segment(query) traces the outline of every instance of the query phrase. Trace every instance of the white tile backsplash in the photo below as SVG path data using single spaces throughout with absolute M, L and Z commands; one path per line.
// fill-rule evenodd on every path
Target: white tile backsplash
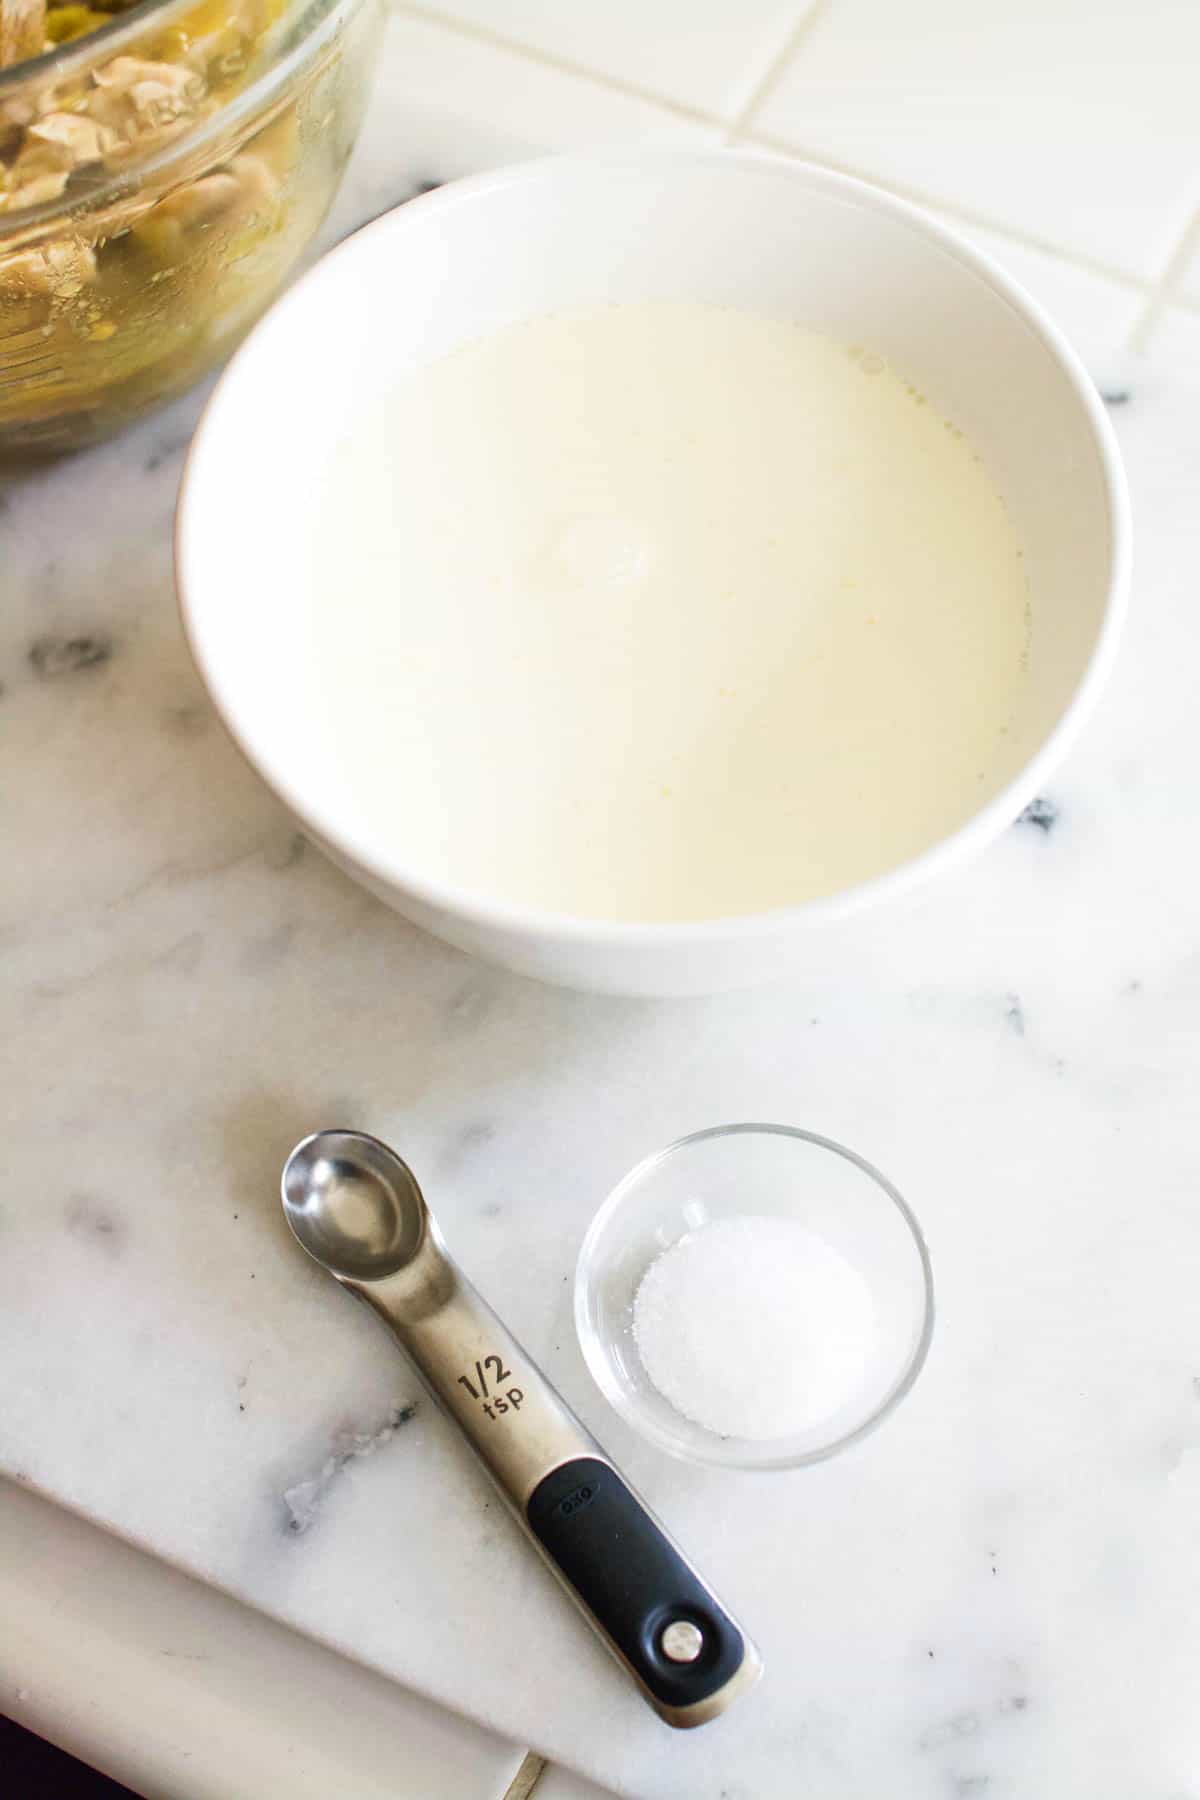
M 1137 5 L 1105 0 L 917 0 L 828 0 L 752 123 L 803 152 L 971 213 L 983 222 L 1057 247 L 1143 279 L 1159 274 L 1196 200 L 1200 139 L 1197 70 L 1200 64 L 1200 7 L 1187 0 L 1145 0 Z
M 1140 367 L 1144 382 L 1149 390 L 1169 384 L 1184 370 L 1192 381 L 1200 367 L 1200 309 L 1175 305 L 1164 309 L 1155 331 L 1152 357 L 1129 359 L 1135 378 Z M 1200 435 L 1200 416 L 1197 416 L 1190 457 L 1180 466 L 1179 477 L 1194 488 Z M 1200 557 L 1200 509 L 1193 508 L 1194 537 Z
M 442 0 L 440 5 L 398 4 L 391 19 L 370 132 L 384 132 L 405 179 L 442 180 L 531 154 L 632 142 L 719 143 L 730 135 L 852 170 L 916 198 L 988 248 L 1047 306 L 1088 358 L 1104 361 L 1138 318 L 1162 310 L 1147 303 L 1170 269 L 1170 298 L 1200 307 L 1200 254 L 1179 274 L 1180 244 L 1200 198 L 1200 110 L 1194 98 L 1200 55 L 1200 0 L 986 0 L 968 7 L 951 0 L 791 0 L 645 0 L 570 7 L 553 0 Z M 339 212 L 362 217 L 404 196 L 383 190 L 349 198 Z M 373 155 L 355 164 L 384 171 L 388 158 Z
M 996 262 L 1037 300 L 1066 335 L 1093 373 L 1100 378 L 1119 355 L 1145 302 L 1137 285 L 1107 279 L 1064 259 L 1029 247 L 1019 240 L 947 219 L 947 223 Z
M 1200 210 L 1193 219 L 1189 234 L 1187 255 L 1182 274 L 1177 298 L 1189 303 L 1200 306 Z
M 795 27 L 810 12 L 815 0 L 626 0 L 564 4 L 564 0 L 446 0 L 434 10 L 440 16 L 507 39 L 541 55 L 591 69 L 605 78 L 724 119 L 736 114 L 744 96 L 787 43 Z
M 389 138 L 389 156 L 357 154 L 357 166 L 410 168 L 417 162 L 426 180 L 440 182 L 531 155 L 629 142 L 716 142 L 718 129 L 684 120 L 651 103 L 588 78 L 561 72 L 517 53 L 444 28 L 401 10 L 389 19 L 367 133 Z M 389 204 L 392 197 L 380 195 L 380 204 Z

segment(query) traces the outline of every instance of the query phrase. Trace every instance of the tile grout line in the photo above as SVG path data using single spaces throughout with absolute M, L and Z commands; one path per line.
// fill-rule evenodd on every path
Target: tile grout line
M 823 15 L 827 13 L 831 0 L 811 0 L 802 9 L 756 76 L 742 84 L 742 98 L 730 110 L 730 116 L 723 135 L 723 143 L 728 144 L 747 131 L 753 118 L 773 92 L 801 46 Z
M 1179 299 L 1176 292 L 1187 273 L 1196 252 L 1200 247 L 1200 207 L 1198 206 L 1184 228 L 1157 281 L 1148 292 L 1144 304 L 1130 330 L 1127 342 L 1127 349 L 1134 354 L 1144 354 L 1165 310 Z M 1195 303 L 1179 301 L 1191 307 Z
M 1012 225 L 986 213 L 982 214 L 931 193 L 808 150 L 802 145 L 769 133 L 750 130 L 742 140 L 746 144 L 812 163 L 874 186 L 923 209 L 943 215 L 967 226 L 990 232 L 1024 248 L 1058 259 L 1090 275 L 1142 293 L 1148 292 L 1150 284 L 1142 278 Z
M 499 1800 L 529 1800 L 549 1765 L 545 1759 L 535 1752 L 531 1750 L 526 1752 L 512 1780 Z
M 809 162 L 865 182 L 962 225 L 994 233 L 1018 246 L 1055 259 L 1077 270 L 1144 296 L 1149 304 L 1165 281 L 1154 283 L 986 214 L 981 215 L 920 188 L 914 188 L 812 152 L 799 144 L 773 134 L 728 123 L 715 114 L 674 100 L 656 91 L 608 75 L 588 65 L 546 53 L 505 34 L 459 20 L 420 0 L 396 0 L 392 12 L 435 27 L 450 35 L 515 55 L 534 65 L 649 105 L 687 123 L 705 126 L 723 135 L 723 147 L 749 147 Z M 1164 302 L 1200 312 L 1200 302 L 1187 296 L 1164 295 Z M 774 84 L 776 74 L 773 64 L 752 109 L 756 111 Z M 797 30 L 796 45 L 806 36 L 802 20 Z M 814 15 L 823 13 L 827 0 L 817 0 Z M 793 46 L 789 40 L 780 54 L 783 59 Z
M 400 0 L 392 9 L 394 15 L 405 16 L 436 27 L 452 35 L 521 57 L 528 62 L 574 79 L 582 79 L 607 90 L 656 107 L 688 123 L 719 127 L 721 123 L 715 116 L 642 86 L 609 76 L 586 64 L 540 50 L 504 33 L 460 20 L 418 0 Z

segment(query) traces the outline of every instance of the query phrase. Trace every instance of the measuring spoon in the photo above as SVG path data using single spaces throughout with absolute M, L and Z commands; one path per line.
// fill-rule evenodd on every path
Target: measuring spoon
M 451 1259 L 414 1176 L 398 1155 L 379 1139 L 354 1131 L 328 1130 L 303 1139 L 287 1158 L 282 1177 L 282 1205 L 293 1235 L 313 1259 L 378 1313 L 412 1360 L 431 1392 L 462 1430 L 527 1534 L 656 1712 L 672 1727 L 694 1727 L 719 1715 L 762 1671 L 757 1651 L 642 1501 Z

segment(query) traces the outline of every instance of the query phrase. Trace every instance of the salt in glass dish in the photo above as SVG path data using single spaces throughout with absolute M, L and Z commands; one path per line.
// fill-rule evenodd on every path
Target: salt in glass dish
M 934 1297 L 931 1261 L 919 1224 L 902 1196 L 881 1173 L 853 1151 L 819 1135 L 783 1125 L 741 1123 L 700 1130 L 645 1158 L 617 1185 L 591 1222 L 578 1259 L 574 1296 L 576 1330 L 589 1371 L 612 1406 L 645 1438 L 675 1456 L 705 1464 L 753 1470 L 787 1470 L 820 1461 L 858 1440 L 880 1424 L 911 1389 L 924 1363 L 933 1331 Z M 649 1380 L 634 1333 L 634 1304 L 642 1278 L 662 1253 L 712 1220 L 766 1216 L 794 1220 L 830 1246 L 864 1279 L 874 1304 L 875 1336 L 861 1379 L 839 1407 L 806 1429 L 769 1438 L 723 1437 L 679 1411 Z

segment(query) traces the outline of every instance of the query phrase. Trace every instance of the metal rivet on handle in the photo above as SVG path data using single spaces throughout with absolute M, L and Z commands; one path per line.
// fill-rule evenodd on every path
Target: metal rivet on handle
M 688 1620 L 676 1620 L 665 1627 L 660 1638 L 660 1648 L 664 1656 L 673 1663 L 687 1664 L 696 1661 L 704 1647 L 704 1639 L 700 1627 Z

